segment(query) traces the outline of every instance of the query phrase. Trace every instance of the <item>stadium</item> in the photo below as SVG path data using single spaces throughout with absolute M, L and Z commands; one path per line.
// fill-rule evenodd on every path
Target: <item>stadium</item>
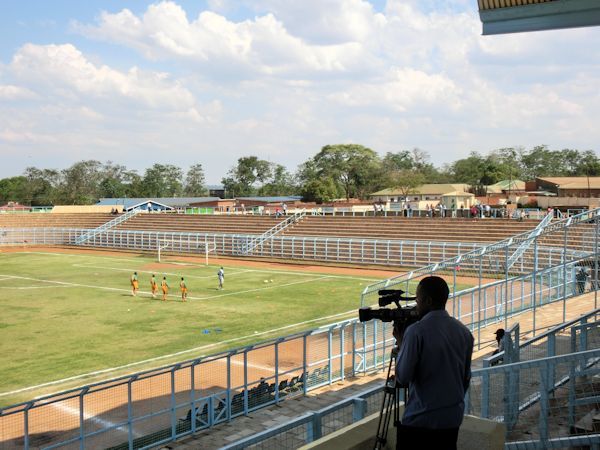
M 15 313 L 4 329 L 4 344 L 33 339 L 35 354 L 15 354 L 3 363 L 3 378 L 10 390 L 2 394 L 2 448 L 152 448 L 208 429 L 213 440 L 219 427 L 317 393 L 321 396 L 336 386 L 372 383 L 362 396 L 362 414 L 351 413 L 356 395 L 332 412 L 337 421 L 322 413 L 319 433 L 309 427 L 305 419 L 262 437 L 277 448 L 296 448 L 311 436 L 318 437 L 378 411 L 384 372 L 393 343 L 390 323 L 376 321 L 358 322 L 358 307 L 377 305 L 377 290 L 398 288 L 411 293 L 422 276 L 440 274 L 452 289 L 447 311 L 467 325 L 475 337 L 474 367 L 467 412 L 505 424 L 508 442 L 522 440 L 523 432 L 559 416 L 573 424 L 566 430 L 547 425 L 544 440 L 585 439 L 577 425 L 591 413 L 589 391 L 595 389 L 594 371 L 598 345 L 597 324 L 598 219 L 600 210 L 592 210 L 560 219 L 549 215 L 522 221 L 503 218 L 450 218 L 406 217 L 391 212 L 381 216 L 344 212 L 327 215 L 292 209 L 285 218 L 244 214 L 197 214 L 155 213 L 134 209 L 116 216 L 106 213 L 38 213 L 2 215 L 2 286 L 12 300 L 4 306 Z M 501 326 L 509 331 L 511 345 L 498 366 L 490 356 L 493 330 Z M 152 296 L 148 289 L 151 273 L 172 283 L 166 302 Z M 186 303 L 180 300 L 178 281 L 185 276 L 190 294 Z M 587 267 L 593 280 L 580 289 L 578 268 Z M 142 288 L 132 297 L 128 277 L 136 271 Z M 227 279 L 222 290 L 217 287 L 216 271 L 223 265 Z M 26 321 L 30 328 L 14 335 L 15 325 Z M 546 412 L 532 419 L 531 410 Z M 569 401 L 555 400 L 565 394 Z
M 451 290 L 445 310 L 469 329 L 473 337 L 472 368 L 457 448 L 498 449 L 600 448 L 600 338 L 598 296 L 600 286 L 600 186 L 590 161 L 562 178 L 533 176 L 538 207 L 517 206 L 515 191 L 526 191 L 527 183 L 515 180 L 510 166 L 507 180 L 484 186 L 484 177 L 434 193 L 414 189 L 419 183 L 396 190 L 387 188 L 369 195 L 374 203 L 352 204 L 347 186 L 345 204 L 303 204 L 298 197 L 236 197 L 221 187 L 214 198 L 175 197 L 103 198 L 95 206 L 74 206 L 94 202 L 101 196 L 77 192 L 76 182 L 63 191 L 74 200 L 54 207 L 29 207 L 13 202 L 0 207 L 0 280 L 2 315 L 0 322 L 0 449 L 315 449 L 402 448 L 390 421 L 390 374 L 397 352 L 390 315 L 413 310 L 414 300 L 382 304 L 382 296 L 401 291 L 413 299 L 420 281 L 433 275 L 443 278 Z M 215 126 L 223 105 L 217 100 L 197 109 L 181 79 L 168 89 L 169 74 L 131 68 L 127 75 L 84 59 L 74 45 L 51 45 L 51 52 L 59 55 L 60 89 L 50 95 L 53 116 L 66 114 L 68 102 L 54 101 L 81 89 L 87 96 L 118 97 L 114 114 L 126 103 L 112 89 L 155 107 L 154 90 L 163 93 L 178 134 L 185 135 L 192 129 L 178 126 L 188 119 Z M 484 35 L 594 26 L 600 24 L 600 9 L 594 0 L 478 0 Z M 116 36 L 121 26 L 130 27 L 122 38 L 159 66 L 154 46 L 193 58 L 195 53 L 160 31 L 157 41 L 136 41 L 136 26 L 144 22 L 150 31 L 161 10 L 174 13 L 178 29 L 217 17 L 221 26 L 232 24 L 208 8 L 193 23 L 173 1 L 150 5 L 143 20 L 125 8 L 111 27 Z M 1 188 L 42 192 L 56 172 L 28 167 L 27 177 L 2 179 Z M 43 56 L 39 47 L 28 42 L 0 72 L 33 79 L 25 64 Z M 115 16 L 105 10 L 94 27 L 71 19 L 70 31 L 110 41 L 103 28 Z M 0 85 L 0 97 L 13 101 L 22 98 L 34 105 L 39 92 L 15 85 Z M 486 196 L 507 197 L 493 209 L 477 206 L 474 192 L 484 187 Z M 344 102 L 344 108 L 364 101 L 349 91 L 325 97 Z M 17 134 L 8 128 L 0 134 L 3 143 L 36 138 L 34 133 Z M 85 70 L 84 77 L 68 79 L 69 58 L 74 56 Z M 105 166 L 122 174 L 132 185 L 146 181 L 109 162 Z M 114 117 L 119 124 L 111 133 L 136 123 L 126 113 Z M 102 115 L 84 106 L 74 112 L 98 122 Z M 266 59 L 260 69 L 272 75 L 282 69 Z M 166 120 L 154 111 L 146 129 Z M 359 309 L 370 307 L 373 317 L 359 321 Z M 156 176 L 177 166 L 154 164 Z M 289 78 L 284 81 L 297 88 L 309 82 Z M 236 123 L 245 130 L 256 126 L 254 120 Z M 555 103 L 572 114 L 580 106 Z M 414 165 L 398 172 L 410 180 Z M 225 2 L 206 2 L 219 13 Z M 345 65 L 316 58 L 311 64 Z M 33 65 L 43 78 L 47 73 L 42 63 Z M 179 100 L 188 105 L 184 112 L 173 107 Z M 266 21 L 283 27 L 270 12 Z M 113 88 L 90 86 L 108 80 Z M 398 410 L 404 409 L 405 393 L 400 394 Z M 120 190 L 105 178 L 107 191 Z M 538 114 L 528 106 L 524 118 Z M 317 191 L 329 187 L 312 180 Z M 414 14 L 409 4 L 397 10 Z M 217 57 L 210 64 L 229 66 Z M 517 157 L 512 147 L 503 158 Z M 146 145 L 161 133 L 148 134 Z M 55 142 L 49 133 L 39 141 Z M 513 42 L 508 53 L 518 53 Z M 500 131 L 510 131 L 509 120 Z

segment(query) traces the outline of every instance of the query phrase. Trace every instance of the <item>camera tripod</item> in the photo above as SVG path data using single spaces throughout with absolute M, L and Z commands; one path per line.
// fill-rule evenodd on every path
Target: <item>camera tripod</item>
M 407 390 L 396 383 L 395 371 L 391 368 L 395 368 L 396 360 L 399 350 L 399 346 L 394 346 L 390 353 L 390 358 L 386 380 L 384 388 L 384 396 L 382 402 L 380 413 L 374 450 L 382 450 L 386 445 L 390 422 L 393 418 L 394 427 L 398 425 L 400 421 L 400 410 L 399 408 L 402 390 L 404 401 L 407 397 Z

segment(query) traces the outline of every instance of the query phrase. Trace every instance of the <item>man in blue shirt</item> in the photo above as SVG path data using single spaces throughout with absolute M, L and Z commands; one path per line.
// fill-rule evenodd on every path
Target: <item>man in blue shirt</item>
M 471 378 L 471 359 L 473 348 L 473 336 L 463 324 L 449 315 L 444 308 L 450 292 L 446 283 L 441 277 L 431 276 L 421 280 L 417 288 L 416 297 L 416 308 L 421 320 L 409 326 L 405 330 L 395 327 L 394 334 L 400 346 L 396 367 L 396 378 L 399 385 L 409 388 L 408 397 L 401 423 L 398 426 L 398 448 L 407 449 L 426 449 L 433 448 L 437 450 L 456 449 L 458 430 L 463 420 L 464 408 L 464 397 Z

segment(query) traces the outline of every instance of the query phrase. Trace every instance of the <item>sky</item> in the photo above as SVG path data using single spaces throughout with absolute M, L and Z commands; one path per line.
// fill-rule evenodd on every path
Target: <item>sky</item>
M 26 167 L 63 169 L 80 160 L 111 161 L 142 172 L 154 163 L 173 164 L 183 168 L 202 163 L 208 184 L 217 184 L 240 157 L 252 155 L 287 167 L 292 172 L 327 144 L 357 143 L 383 154 L 419 148 L 428 153 L 433 164 L 439 167 L 477 151 L 483 154 L 498 148 L 521 146 L 527 149 L 544 144 L 554 150 L 568 148 L 599 151 L 600 136 L 600 27 L 482 37 L 476 0 L 179 0 L 175 1 L 57 0 L 3 0 L 0 29 L 0 178 L 21 175 Z

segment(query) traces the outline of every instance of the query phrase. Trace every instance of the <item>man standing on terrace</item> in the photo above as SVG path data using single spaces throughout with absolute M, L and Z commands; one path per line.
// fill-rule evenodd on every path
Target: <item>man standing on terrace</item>
M 470 382 L 471 374 L 471 359 L 473 348 L 473 336 L 463 324 L 449 315 L 445 308 L 450 289 L 442 278 L 435 276 L 429 276 L 421 280 L 416 290 L 416 309 L 421 320 L 408 326 L 405 330 L 398 325 L 394 326 L 394 335 L 400 347 L 397 359 L 396 372 L 397 383 L 410 389 L 401 423 L 397 423 L 397 449 L 420 449 L 455 450 L 459 428 L 462 422 L 464 413 L 464 398 Z

